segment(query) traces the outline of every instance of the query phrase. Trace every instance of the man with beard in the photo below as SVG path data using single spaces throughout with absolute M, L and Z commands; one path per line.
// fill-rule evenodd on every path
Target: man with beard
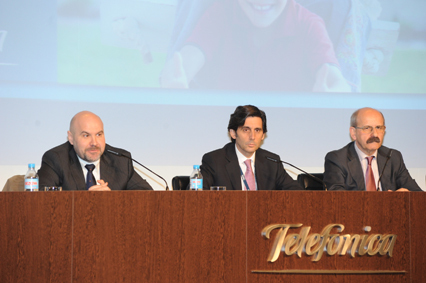
M 405 166 L 401 153 L 399 151 L 382 146 L 386 128 L 383 114 L 377 110 L 370 108 L 362 108 L 354 112 L 351 117 L 350 132 L 350 136 L 353 141 L 341 149 L 334 151 L 328 153 L 325 158 L 325 167 L 324 180 L 329 190 L 373 191 L 422 191 L 417 184 L 411 177 Z
M 202 159 L 201 172 L 203 176 L 203 190 L 209 190 L 211 186 L 226 186 L 226 190 L 248 190 L 252 191 L 261 190 L 302 190 L 298 183 L 292 179 L 284 169 L 281 162 L 276 162 L 266 159 L 269 157 L 275 160 L 280 160 L 279 156 L 273 153 L 260 148 L 267 132 L 266 117 L 265 112 L 252 105 L 246 105 L 244 106 L 238 106 L 230 118 L 228 126 L 228 131 L 232 142 L 228 143 L 222 148 L 205 154 Z
M 48 151 L 43 155 L 41 167 L 38 172 L 41 189 L 45 186 L 60 186 L 65 190 L 82 190 L 99 191 L 122 190 L 152 190 L 151 186 L 134 170 L 131 159 L 109 153 L 104 154 L 105 150 L 110 150 L 131 157 L 130 153 L 124 150 L 118 148 L 114 148 L 105 143 L 105 138 L 103 124 L 102 120 L 96 115 L 87 111 L 83 111 L 78 113 L 72 118 L 69 129 L 67 142 Z

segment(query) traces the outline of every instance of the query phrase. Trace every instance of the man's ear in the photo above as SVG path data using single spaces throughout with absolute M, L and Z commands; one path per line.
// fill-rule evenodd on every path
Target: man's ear
M 356 129 L 354 127 L 350 127 L 350 136 L 353 142 L 354 141 L 356 140 Z
M 74 142 L 72 133 L 69 131 L 67 131 L 67 136 L 68 140 L 70 143 L 70 144 L 74 145 Z
M 236 134 L 235 130 L 231 129 L 230 128 L 229 132 L 232 139 L 236 139 Z

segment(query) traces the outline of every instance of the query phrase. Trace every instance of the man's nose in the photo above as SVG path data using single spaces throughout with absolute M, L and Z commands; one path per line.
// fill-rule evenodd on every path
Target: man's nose
M 252 141 L 253 140 L 255 136 L 255 132 L 254 131 L 250 131 L 249 137 Z
M 379 136 L 378 135 L 379 130 L 375 127 L 373 127 L 371 135 L 377 137 L 375 136 Z
M 93 136 L 91 140 L 91 146 L 96 146 L 98 143 L 97 137 L 95 136 Z

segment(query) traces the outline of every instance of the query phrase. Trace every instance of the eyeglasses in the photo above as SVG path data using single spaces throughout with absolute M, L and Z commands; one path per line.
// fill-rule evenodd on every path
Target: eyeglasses
M 374 129 L 378 130 L 376 131 L 381 133 L 384 132 L 386 130 L 386 126 L 382 125 L 380 126 L 374 126 L 376 127 L 369 126 L 359 127 L 355 127 L 353 128 L 359 129 L 364 133 L 369 134 L 373 132 L 373 128 Z

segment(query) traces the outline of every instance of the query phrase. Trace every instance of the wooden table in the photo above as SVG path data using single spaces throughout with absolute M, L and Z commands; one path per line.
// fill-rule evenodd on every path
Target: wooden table
M 404 193 L 378 192 L 311 192 L 261 191 L 257 192 L 235 191 L 214 192 L 206 191 L 68 192 L 0 192 L 0 282 L 355 282 L 426 282 L 426 244 L 424 240 L 426 229 L 426 194 L 420 192 Z M 260 234 L 264 228 L 272 224 L 302 224 L 302 227 L 289 229 L 288 233 L 298 234 L 303 227 L 310 227 L 310 235 L 321 232 L 329 224 L 344 224 L 344 230 L 340 232 L 333 228 L 333 234 L 367 235 L 376 234 L 393 234 L 397 235 L 392 257 L 388 255 L 328 255 L 326 251 L 318 261 L 313 261 L 313 257 L 302 253 L 301 257 L 281 252 L 275 262 L 267 262 L 279 229 L 272 230 L 270 240 Z M 365 232 L 364 227 L 372 227 L 370 232 Z

